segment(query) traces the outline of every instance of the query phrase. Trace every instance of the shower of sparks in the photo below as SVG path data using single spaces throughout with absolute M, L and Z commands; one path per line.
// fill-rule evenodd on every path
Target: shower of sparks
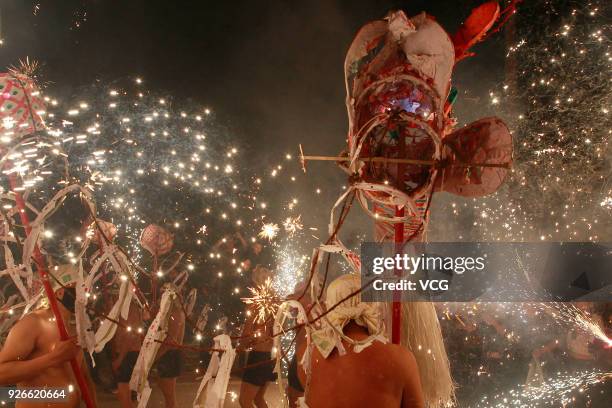
M 296 249 L 296 245 L 292 245 L 291 241 L 288 240 L 280 245 L 275 254 L 276 262 L 277 266 L 276 273 L 273 280 L 273 285 L 278 294 L 285 297 L 293 293 L 296 286 L 305 276 L 308 263 L 310 258 L 302 254 Z
M 536 386 L 522 386 L 491 396 L 484 396 L 477 406 L 481 408 L 537 407 L 542 406 L 565 406 L 570 403 L 574 398 L 573 393 L 585 394 L 590 387 L 608 380 L 612 377 L 612 373 L 595 371 L 585 371 L 576 373 L 560 373 Z
M 296 184 L 287 197 L 269 200 L 270 194 L 277 196 L 278 186 L 296 178 L 290 165 L 274 165 L 274 177 L 265 168 L 244 170 L 240 167 L 239 145 L 225 135 L 222 128 L 217 126 L 210 110 L 188 105 L 183 111 L 175 109 L 169 96 L 160 98 L 145 88 L 143 79 L 138 77 L 130 81 L 116 81 L 111 88 L 102 83 L 95 84 L 69 100 L 58 100 L 46 92 L 42 95 L 47 109 L 38 113 L 45 119 L 46 130 L 33 135 L 32 140 L 13 138 L 4 131 L 2 143 L 15 151 L 9 157 L 12 166 L 3 170 L 3 175 L 14 173 L 19 175 L 24 185 L 15 191 L 28 191 L 30 198 L 40 209 L 50 197 L 66 185 L 66 177 L 87 187 L 92 191 L 101 218 L 112 222 L 117 228 L 117 243 L 123 247 L 133 260 L 148 270 L 150 260 L 138 244 L 141 231 L 148 223 L 163 223 L 165 228 L 172 230 L 181 249 L 188 252 L 187 259 L 196 264 L 206 263 L 214 272 L 211 276 L 194 273 L 195 285 L 212 283 L 208 279 L 229 281 L 230 293 L 211 293 L 212 301 L 220 307 L 212 312 L 218 314 L 238 300 L 246 278 L 239 264 L 249 256 L 248 247 L 258 232 L 256 226 L 272 212 L 285 212 L 285 203 L 290 202 L 293 210 L 298 206 L 302 187 Z M 43 233 L 46 249 L 57 260 L 78 263 L 79 248 L 85 237 L 78 233 L 70 237 L 59 227 L 46 229 Z M 230 242 L 223 237 L 233 237 L 237 234 L 243 236 L 244 243 L 235 242 L 223 250 L 207 251 L 215 241 Z M 278 224 L 270 223 L 263 228 L 264 236 L 271 241 L 280 231 Z M 229 326 L 238 327 L 243 319 L 242 314 L 234 312 L 229 318 Z M 1 204 L 5 212 L 14 212 L 14 202 L 3 196 Z M 40 64 L 26 59 L 21 68 L 31 71 Z M 11 316 L 23 303 L 8 306 L 6 312 Z M 297 232 L 301 226 L 300 217 L 295 217 L 292 226 Z M 7 294 L 0 291 L 0 295 L 9 296 L 14 288 L 8 284 Z M 266 250 L 274 251 L 271 242 Z M 228 269 L 236 271 L 235 275 L 227 273 Z M 94 288 L 94 297 L 100 288 Z
M 283 224 L 283 226 L 286 232 L 291 236 L 292 236 L 297 232 L 303 229 L 303 225 L 301 222 L 301 216 L 297 215 L 299 216 L 293 217 L 287 217 Z
M 567 325 L 572 328 L 589 334 L 601 341 L 608 347 L 612 347 L 612 340 L 606 334 L 601 326 L 587 313 L 570 303 L 552 302 L 538 303 L 545 310 L 561 325 Z
M 258 235 L 261 238 L 269 240 L 267 241 L 272 241 L 277 236 L 279 231 L 279 227 L 277 224 L 273 223 L 265 223 L 262 227 Z
M 41 68 L 41 64 L 36 60 L 32 60 L 28 57 L 24 60 L 19 60 L 18 66 L 13 65 L 9 67 L 9 72 L 14 75 L 24 75 L 31 78 L 36 79 Z
M 250 287 L 248 289 L 253 296 L 249 298 L 240 298 L 245 304 L 254 306 L 255 316 L 254 318 L 257 323 L 262 323 L 266 321 L 269 316 L 274 316 L 278 308 L 281 300 L 277 295 L 272 283 L 272 279 L 268 277 L 264 283 L 254 288 Z
M 609 75 L 612 62 L 610 2 L 598 0 L 568 3 L 558 0 L 522 1 L 514 17 L 514 26 L 507 38 L 506 68 L 505 76 L 490 92 L 490 106 L 479 106 L 466 99 L 456 104 L 457 118 L 464 121 L 464 116 L 495 114 L 506 121 L 515 138 L 513 169 L 503 188 L 491 196 L 474 199 L 456 197 L 433 201 L 429 239 L 472 241 L 608 241 L 612 233 L 612 224 L 606 221 L 610 216 L 612 185 L 610 181 L 610 153 L 612 86 Z M 479 94 L 475 87 L 466 92 Z M 485 211 L 487 217 L 476 217 Z

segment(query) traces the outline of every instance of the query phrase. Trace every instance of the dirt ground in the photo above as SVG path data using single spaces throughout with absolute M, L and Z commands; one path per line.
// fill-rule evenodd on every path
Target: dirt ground
M 177 385 L 178 408 L 191 408 L 195 394 L 199 385 L 199 381 L 194 381 L 193 377 L 179 378 Z M 227 408 L 239 408 L 238 400 L 240 385 L 240 378 L 231 378 L 224 407 Z M 266 391 L 265 398 L 267 403 L 270 408 L 278 408 L 282 406 L 280 402 L 278 383 L 269 383 Z M 105 408 L 118 407 L 118 403 L 115 395 L 98 390 L 98 402 L 100 408 Z M 164 408 L 164 401 L 161 393 L 154 383 L 152 383 L 153 390 L 148 405 L 149 408 Z

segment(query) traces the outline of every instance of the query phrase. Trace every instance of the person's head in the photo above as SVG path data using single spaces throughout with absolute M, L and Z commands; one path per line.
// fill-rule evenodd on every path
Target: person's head
M 252 244 L 252 246 L 253 252 L 257 255 L 262 252 L 263 248 L 263 246 L 261 243 L 257 242 L 256 242 Z
M 338 330 L 342 331 L 344 327 L 352 321 L 366 329 L 371 336 L 383 335 L 384 327 L 381 314 L 381 304 L 373 302 L 363 302 L 360 291 L 361 287 L 361 276 L 354 274 L 347 274 L 339 277 L 330 283 L 326 291 L 325 302 L 325 306 L 328 312 L 326 320 Z
M 63 306 L 67 310 L 71 313 L 75 313 L 76 294 L 77 266 L 70 264 L 65 264 L 51 268 L 50 273 L 54 276 L 50 278 L 55 294 L 56 298 Z
M 245 260 L 241 262 L 241 268 L 245 271 L 249 271 L 250 269 L 251 271 L 252 263 L 250 259 L 245 259 Z

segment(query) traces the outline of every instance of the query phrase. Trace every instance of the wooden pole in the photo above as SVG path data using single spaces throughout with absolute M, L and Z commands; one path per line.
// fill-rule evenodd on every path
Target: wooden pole
M 458 162 L 446 163 L 441 161 L 431 160 L 406 159 L 402 158 L 374 157 L 359 157 L 358 161 L 367 162 L 401 164 L 408 164 L 434 166 L 439 165 L 442 167 L 464 167 L 466 168 L 475 167 L 508 168 L 510 168 L 510 163 L 466 163 Z M 306 161 L 324 161 L 349 162 L 351 159 L 345 156 L 311 156 L 303 155 L 300 157 L 303 167 Z
M 424 160 L 408 159 L 398 158 L 376 157 L 359 157 L 358 160 L 366 162 L 378 162 L 382 163 L 403 164 L 412 164 L 431 165 L 435 165 L 437 161 L 429 160 Z M 305 161 L 338 161 L 347 162 L 351 160 L 350 158 L 343 156 L 307 156 L 305 155 L 301 157 Z

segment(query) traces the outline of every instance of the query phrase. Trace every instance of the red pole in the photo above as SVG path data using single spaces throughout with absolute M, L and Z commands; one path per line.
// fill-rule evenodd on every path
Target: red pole
M 44 259 L 36 242 L 33 252 L 33 257 L 37 266 L 45 292 L 56 321 L 61 340 L 68 340 L 69 336 L 51 285 L 49 281 L 48 272 Z M 94 408 L 95 406 L 91 397 L 88 387 L 76 358 L 72 358 L 70 362 L 71 367 L 78 384 L 83 399 L 86 404 L 87 408 Z M 26 206 L 20 194 L 15 191 L 17 184 L 14 174 L 10 174 L 9 179 L 10 185 L 15 195 L 15 199 L 22 224 L 24 225 L 27 237 L 31 232 L 31 228 L 28 216 L 26 212 Z
M 394 298 L 392 306 L 392 344 L 400 344 L 401 338 L 401 291 L 394 291 Z M 394 225 L 395 233 L 394 239 L 395 245 L 395 250 L 396 254 L 400 254 L 402 251 L 404 236 L 404 223 L 398 223 Z M 396 207 L 395 217 L 404 217 L 404 209 Z M 401 276 L 401 270 L 396 270 L 396 276 Z
M 401 291 L 395 291 L 394 294 L 392 308 L 392 344 L 400 344 L 401 338 Z M 394 230 L 395 254 L 401 254 L 403 250 L 404 238 L 404 223 L 396 223 L 394 226 Z M 405 168 L 405 164 L 397 164 L 397 188 L 403 191 L 405 187 L 404 182 Z M 401 131 L 398 142 L 399 155 L 397 156 L 405 159 L 406 145 L 405 137 Z M 395 207 L 395 217 L 404 217 L 404 208 Z M 396 276 L 401 276 L 402 272 L 398 269 L 396 272 Z
M 157 282 L 158 262 L 158 258 L 157 254 L 154 254 L 153 265 L 153 269 L 151 277 L 152 277 L 151 281 L 151 285 L 152 297 L 153 308 L 155 308 L 157 304 Z

